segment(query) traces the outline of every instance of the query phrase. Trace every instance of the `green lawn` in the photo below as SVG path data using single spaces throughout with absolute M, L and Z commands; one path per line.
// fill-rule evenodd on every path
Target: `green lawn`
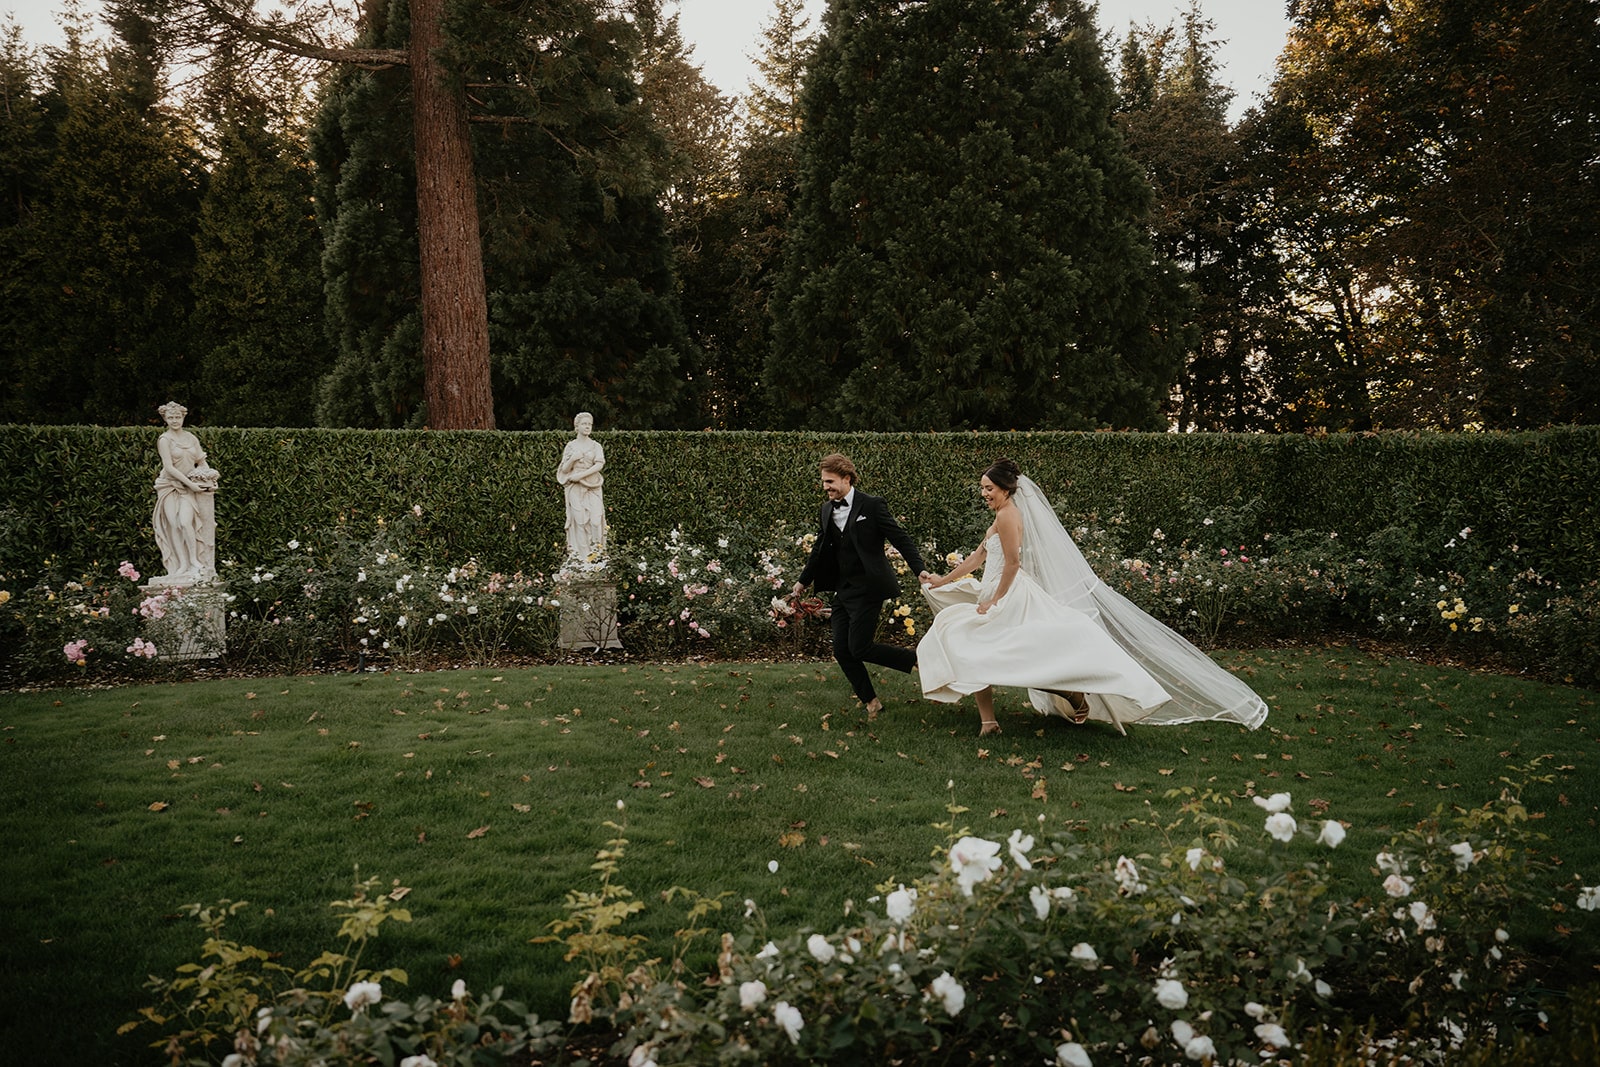
M 1518 932 L 1546 958 L 1551 982 L 1593 979 L 1600 915 L 1572 909 L 1577 886 L 1600 882 L 1595 693 L 1332 648 L 1220 653 L 1272 706 L 1267 726 L 1251 734 L 1232 726 L 1134 727 L 1128 735 L 1036 717 L 1016 690 L 999 699 L 1005 735 L 978 742 L 976 709 L 922 703 L 910 676 L 884 676 L 885 715 L 868 726 L 832 663 L 575 666 L 277 678 L 0 694 L 0 799 L 6 814 L 0 889 L 0 1046 L 37 1063 L 155 1063 L 150 1030 L 117 1038 L 114 1030 L 150 1000 L 142 981 L 198 957 L 200 932 L 177 908 L 228 897 L 252 902 L 228 929 L 296 966 L 335 942 L 329 901 L 348 894 L 356 870 L 407 886 L 415 923 L 388 927 L 364 963 L 407 968 L 412 990 L 443 995 L 457 976 L 477 990 L 500 984 L 547 1016 L 562 1016 L 573 974 L 555 946 L 530 944 L 558 914 L 567 889 L 594 885 L 589 865 L 623 799 L 629 844 L 621 879 L 649 905 L 637 929 L 668 936 L 682 915 L 656 895 L 673 884 L 734 895 L 719 927 L 737 928 L 750 897 L 775 929 L 835 926 L 847 899 L 863 903 L 883 882 L 910 881 L 929 869 L 952 792 L 973 832 L 1001 839 L 1013 829 L 1115 826 L 1175 807 L 1166 792 L 1190 785 L 1235 795 L 1290 791 L 1301 814 L 1320 808 L 1349 824 L 1349 838 L 1330 858 L 1361 880 L 1387 838 L 1443 804 L 1470 808 L 1496 797 L 1511 769 L 1539 760 L 1540 781 L 1524 791 L 1557 865 L 1549 890 L 1568 910 Z M 1161 844 L 1150 829 L 1128 827 L 1128 852 Z M 1234 815 L 1249 828 L 1261 813 L 1246 803 Z

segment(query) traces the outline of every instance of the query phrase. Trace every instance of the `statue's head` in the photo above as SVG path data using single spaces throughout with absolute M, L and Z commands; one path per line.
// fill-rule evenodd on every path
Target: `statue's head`
M 574 428 L 578 433 L 586 435 L 593 431 L 594 418 L 592 414 L 588 412 L 580 412 L 574 418 Z
M 187 414 L 187 408 L 175 401 L 170 401 L 162 405 L 158 406 L 157 410 L 169 426 L 180 426 Z

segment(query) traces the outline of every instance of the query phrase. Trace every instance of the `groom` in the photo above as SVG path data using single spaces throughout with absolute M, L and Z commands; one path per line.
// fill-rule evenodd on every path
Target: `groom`
M 832 637 L 836 660 L 872 720 L 882 708 L 864 664 L 869 661 L 908 673 L 916 666 L 916 652 L 910 649 L 875 642 L 882 604 L 900 594 L 900 584 L 884 550 L 885 539 L 892 543 L 914 571 L 926 576 L 921 555 L 907 531 L 894 519 L 884 499 L 857 491 L 857 471 L 850 458 L 835 452 L 820 460 L 821 482 L 826 497 L 820 509 L 818 534 L 809 558 L 793 590 L 798 597 L 813 582 L 818 591 L 833 590 Z

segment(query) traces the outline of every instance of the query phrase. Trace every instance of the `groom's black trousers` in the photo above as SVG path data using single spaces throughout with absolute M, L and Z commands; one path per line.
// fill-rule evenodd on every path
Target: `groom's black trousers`
M 904 672 L 910 672 L 916 665 L 915 650 L 879 643 L 875 639 L 884 599 L 869 592 L 853 590 L 834 595 L 832 607 L 832 637 L 835 657 L 855 693 L 864 704 L 877 697 L 864 663 L 874 663 Z

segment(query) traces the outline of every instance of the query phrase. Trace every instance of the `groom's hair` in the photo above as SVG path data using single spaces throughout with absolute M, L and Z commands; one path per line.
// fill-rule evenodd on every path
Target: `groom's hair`
M 819 462 L 820 469 L 848 479 L 853 487 L 858 482 L 858 474 L 855 466 L 849 458 L 841 453 L 832 453 L 823 457 Z

